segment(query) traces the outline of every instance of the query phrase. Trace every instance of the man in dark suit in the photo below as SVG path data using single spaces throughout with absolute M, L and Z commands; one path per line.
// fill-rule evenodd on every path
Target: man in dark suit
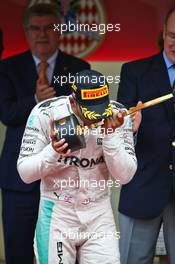
M 53 32 L 53 23 L 59 24 L 59 20 L 57 12 L 54 7 L 48 4 L 38 4 L 31 7 L 26 11 L 24 19 L 24 27 L 26 36 L 30 50 L 16 56 L 3 60 L 0 69 L 0 104 L 1 120 L 7 127 L 6 137 L 0 160 L 0 187 L 2 188 L 3 220 L 5 246 L 6 264 L 33 264 L 33 241 L 35 226 L 37 218 L 39 199 L 39 189 L 40 181 L 27 185 L 22 182 L 17 172 L 16 164 L 22 137 L 27 119 L 30 112 L 37 102 L 56 96 L 67 95 L 71 92 L 69 83 L 61 85 L 58 81 L 54 82 L 54 76 L 68 76 L 69 73 L 73 75 L 81 70 L 90 68 L 89 64 L 82 60 L 66 54 L 58 50 L 59 36 L 58 32 Z M 47 61 L 47 75 L 48 83 L 43 83 L 38 77 L 38 73 L 41 61 Z M 31 147 L 35 143 L 31 141 Z
M 143 110 L 142 113 L 142 122 L 137 134 L 136 153 L 138 160 L 138 169 L 132 181 L 128 184 L 122 187 L 119 204 L 119 212 L 120 232 L 121 236 L 120 243 L 121 264 L 152 264 L 154 256 L 155 248 L 161 224 L 163 222 L 165 243 L 168 256 L 169 264 L 175 264 L 175 252 L 174 248 L 175 242 L 175 203 L 173 191 L 173 182 L 175 182 L 175 111 L 172 98 L 171 100 Z M 151 57 L 124 64 L 121 73 L 121 80 L 118 93 L 118 101 L 129 107 L 136 105 L 138 101 L 147 101 L 172 92 L 175 78 L 175 6 L 167 14 L 163 30 L 164 46 L 164 51 Z

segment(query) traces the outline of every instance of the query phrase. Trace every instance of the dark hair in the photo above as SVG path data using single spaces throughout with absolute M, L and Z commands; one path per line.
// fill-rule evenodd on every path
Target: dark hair
M 50 15 L 54 16 L 59 19 L 59 13 L 57 9 L 57 6 L 53 4 L 43 3 L 39 3 L 41 4 L 35 4 L 30 7 L 27 8 L 24 14 L 23 23 L 24 27 L 26 27 L 28 26 L 30 17 L 35 16 L 46 16 Z
M 175 12 L 175 6 L 172 6 L 167 13 L 165 17 L 165 25 L 167 25 L 168 20 L 172 13 Z

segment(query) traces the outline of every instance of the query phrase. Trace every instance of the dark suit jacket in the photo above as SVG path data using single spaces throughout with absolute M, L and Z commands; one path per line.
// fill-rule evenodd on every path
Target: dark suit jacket
M 0 187 L 11 190 L 28 191 L 32 190 L 38 183 L 34 183 L 27 185 L 23 183 L 17 171 L 16 165 L 23 133 L 27 119 L 32 109 L 36 104 L 34 97 L 37 77 L 38 78 L 34 61 L 30 51 L 28 51 L 4 60 L 0 66 L 0 118 L 3 124 L 7 125 L 7 129 L 5 141 L 0 160 Z M 90 65 L 86 62 L 82 60 L 66 54 L 60 51 L 59 52 L 54 71 L 54 76 L 68 75 L 68 73 L 74 74 L 84 69 L 89 69 Z M 51 85 L 56 89 L 56 96 L 67 95 L 71 93 L 70 83 L 61 87 L 56 81 L 55 85 L 53 81 Z
M 122 187 L 119 205 L 119 211 L 122 213 L 135 218 L 152 218 L 161 214 L 168 202 L 172 191 L 172 181 L 174 177 L 174 164 L 175 159 L 174 150 L 172 146 L 172 142 L 175 138 L 175 116 L 173 106 L 173 101 L 172 99 L 162 103 L 142 110 L 142 122 L 138 132 L 136 148 L 136 153 L 138 160 L 138 169 L 133 179 L 126 185 Z M 118 93 L 118 101 L 122 103 L 127 107 L 135 106 L 140 99 L 143 102 L 165 95 L 172 92 L 168 74 L 162 54 L 163 53 L 144 59 L 124 64 L 121 73 L 121 80 Z M 171 164 L 173 164 L 173 171 Z

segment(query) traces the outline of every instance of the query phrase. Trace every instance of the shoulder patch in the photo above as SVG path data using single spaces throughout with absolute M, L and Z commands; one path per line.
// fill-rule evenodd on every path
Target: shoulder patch
M 61 103 L 62 100 L 67 98 L 67 96 L 60 96 L 53 99 L 50 99 L 46 100 L 42 103 L 40 104 L 38 108 L 45 107 L 43 108 L 48 107 L 53 103 L 57 101 L 58 103 L 60 101 Z
M 39 106 L 39 108 L 43 107 L 47 107 L 50 106 L 51 103 L 57 101 L 59 99 L 55 99 L 53 100 L 49 100 L 43 103 Z

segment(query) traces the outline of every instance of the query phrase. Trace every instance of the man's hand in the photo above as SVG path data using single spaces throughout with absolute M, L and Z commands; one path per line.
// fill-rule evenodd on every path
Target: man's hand
M 56 92 L 53 87 L 49 87 L 48 85 L 44 84 L 40 84 L 40 82 L 41 81 L 37 80 L 36 87 L 36 95 L 38 102 L 51 98 L 55 97 L 56 93 Z
M 123 123 L 124 121 L 125 111 L 118 111 L 117 109 L 113 109 L 113 113 L 112 117 L 106 118 L 104 121 L 104 125 L 101 127 L 105 128 L 105 134 L 110 134 L 114 132 L 116 128 L 120 127 Z
M 54 128 L 54 120 L 51 120 L 50 124 L 51 126 L 51 132 L 50 134 L 52 146 L 55 151 L 60 154 L 64 156 L 68 156 L 71 152 L 71 151 L 69 148 L 65 153 L 65 149 L 68 147 L 68 143 L 65 142 L 65 139 L 58 140 L 57 137 L 57 132 Z
M 141 111 L 136 111 L 138 112 L 135 112 L 132 114 L 131 115 L 133 130 L 133 132 L 137 132 L 141 123 L 142 117 Z M 141 105 L 142 103 L 140 100 L 137 104 L 137 106 Z

